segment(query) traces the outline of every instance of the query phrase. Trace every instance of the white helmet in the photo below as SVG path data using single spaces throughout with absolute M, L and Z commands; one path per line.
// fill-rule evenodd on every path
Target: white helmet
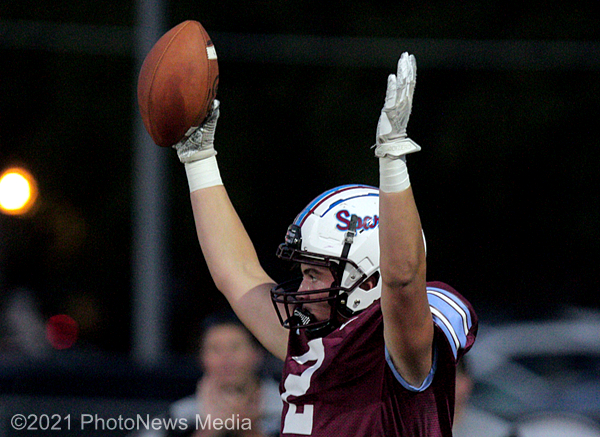
M 344 316 L 349 317 L 369 307 L 373 302 L 381 297 L 381 285 L 379 279 L 373 287 L 359 287 L 379 269 L 379 189 L 364 185 L 344 185 L 327 191 L 316 198 L 298 215 L 288 230 L 285 241 L 278 249 L 277 254 L 279 258 L 298 263 L 322 266 L 331 269 L 335 281 L 330 288 L 313 291 L 298 291 L 302 278 L 282 283 L 273 288 L 270 293 L 282 325 L 289 328 L 305 328 L 316 329 L 335 326 L 338 312 Z M 324 291 L 329 291 L 328 298 L 319 297 L 312 301 L 329 301 L 332 309 L 329 319 L 325 321 L 317 321 L 298 310 L 299 304 L 310 302 L 311 295 L 318 294 L 322 296 Z

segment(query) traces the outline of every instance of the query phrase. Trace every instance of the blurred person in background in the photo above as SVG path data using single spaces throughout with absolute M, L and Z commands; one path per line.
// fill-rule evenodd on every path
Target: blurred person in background
M 453 437 L 507 437 L 510 433 L 510 424 L 501 418 L 478 408 L 471 403 L 471 396 L 474 384 L 470 371 L 467 357 L 463 357 L 457 364 L 456 379 L 455 412 L 453 428 Z
M 166 419 L 178 420 L 177 425 L 171 429 L 153 430 L 141 430 L 135 434 L 140 437 L 186 436 L 201 437 L 265 437 L 276 436 L 279 432 L 282 403 L 277 382 L 269 376 L 264 376 L 261 372 L 264 368 L 266 353 L 250 333 L 231 312 L 210 315 L 203 321 L 198 356 L 198 360 L 203 372 L 198 382 L 195 394 L 177 401 L 170 406 Z
M 2 291 L 2 297 L 0 301 L 0 352 L 10 354 L 17 354 L 39 359 L 45 357 L 50 351 L 50 345 L 46 338 L 45 324 L 40 308 L 40 303 L 33 292 L 25 288 L 19 288 L 12 290 Z

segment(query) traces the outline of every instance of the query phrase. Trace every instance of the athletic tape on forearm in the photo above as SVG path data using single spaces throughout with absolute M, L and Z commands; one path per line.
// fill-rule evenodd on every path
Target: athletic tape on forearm
M 218 185 L 223 185 L 216 159 L 216 155 L 211 157 L 185 164 L 185 168 L 189 186 L 191 192 L 204 188 L 206 188 Z
M 381 191 L 390 193 L 393 192 L 400 192 L 406 190 L 410 185 L 409 175 L 408 174 L 405 155 L 395 159 L 385 158 L 379 158 L 380 186 Z

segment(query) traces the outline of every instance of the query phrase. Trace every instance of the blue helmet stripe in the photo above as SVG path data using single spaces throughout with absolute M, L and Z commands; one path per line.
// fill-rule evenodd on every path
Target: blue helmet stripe
M 306 218 L 311 213 L 326 199 L 330 197 L 338 192 L 347 190 L 351 189 L 362 188 L 366 188 L 377 189 L 370 186 L 364 185 L 350 184 L 348 185 L 338 186 L 323 193 L 312 201 L 312 202 L 305 207 L 296 218 L 293 224 L 301 226 Z M 347 198 L 341 199 L 337 202 L 333 203 L 327 211 L 328 211 L 336 205 L 341 202 L 347 200 Z M 370 193 L 366 195 L 373 196 L 378 196 L 378 193 Z

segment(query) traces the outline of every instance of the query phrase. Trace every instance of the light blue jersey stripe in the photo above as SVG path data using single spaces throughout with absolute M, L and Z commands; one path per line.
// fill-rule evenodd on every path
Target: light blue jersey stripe
M 471 326 L 471 318 L 469 310 L 463 302 L 451 293 L 445 290 L 431 287 L 427 289 L 430 307 L 434 321 L 442 330 L 448 339 L 455 357 L 456 358 L 459 349 L 466 346 L 468 333 Z
M 420 387 L 416 387 L 407 382 L 400 374 L 393 363 L 393 362 L 386 345 L 385 347 L 385 358 L 393 374 L 398 382 L 406 389 L 412 392 L 422 392 L 426 390 L 431 384 L 435 375 L 437 367 L 437 348 L 434 347 L 433 351 L 433 355 L 432 366 L 429 373 L 426 378 L 423 382 Z
M 472 325 L 471 315 L 469 310 L 466 304 L 459 298 L 454 294 L 446 290 L 440 288 L 434 287 L 427 287 L 428 296 L 434 294 L 438 296 L 443 298 L 451 303 L 457 310 L 461 312 L 465 319 L 465 326 L 464 324 L 465 333 L 467 333 L 470 329 Z

